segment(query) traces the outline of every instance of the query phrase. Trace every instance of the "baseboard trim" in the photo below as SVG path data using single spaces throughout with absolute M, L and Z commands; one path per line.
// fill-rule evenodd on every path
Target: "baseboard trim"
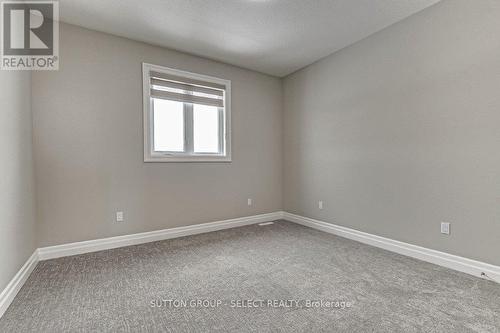
M 500 267 L 486 263 L 454 255 L 391 239 L 371 234 L 306 217 L 286 212 L 284 212 L 282 217 L 286 220 L 329 233 L 346 238 L 404 255 L 435 264 L 458 271 L 494 281 L 500 284 Z M 487 274 L 487 277 L 481 275 L 483 272 Z
M 243 226 L 277 220 L 283 217 L 283 212 L 272 212 L 274 213 L 263 214 L 231 219 L 173 228 L 154 231 L 100 239 L 39 248 L 32 255 L 0 294 L 0 318 L 1 318 L 36 266 L 39 261 L 92 252 L 116 248 L 169 239 L 204 233 Z
M 282 219 L 346 238 L 435 264 L 482 278 L 481 273 L 486 273 L 490 280 L 500 283 L 500 267 L 482 262 L 394 240 L 302 216 L 281 211 L 276 212 L 187 226 L 134 234 L 66 244 L 41 248 L 37 249 L 0 294 L 0 318 L 1 318 L 40 260 L 45 260 L 86 253 L 169 239 L 210 232 Z
M 38 257 L 37 250 L 36 250 L 16 274 L 5 288 L 0 295 L 0 318 L 1 318 L 14 299 L 17 294 L 24 284 L 36 266 L 38 262 Z
M 272 212 L 274 213 L 263 214 L 232 219 L 218 221 L 154 231 L 107 238 L 79 242 L 39 248 L 38 253 L 39 260 L 45 260 L 93 252 L 110 249 L 175 238 L 204 233 L 253 224 L 277 220 L 283 217 L 282 212 Z

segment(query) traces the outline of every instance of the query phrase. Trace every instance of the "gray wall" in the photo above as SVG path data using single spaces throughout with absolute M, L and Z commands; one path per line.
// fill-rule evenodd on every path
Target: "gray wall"
M 31 74 L 27 72 L 0 71 L 0 208 L 0 293 L 35 250 L 34 197 L 34 175 L 33 168 L 32 145 L 31 88 Z
M 453 0 L 440 3 L 287 77 L 284 82 L 284 207 L 287 211 L 375 234 L 500 265 L 500 2 L 491 0 Z M 451 221 L 451 236 L 440 235 L 440 221 Z M 324 200 L 324 210 L 318 210 L 318 200 Z
M 186 225 L 276 211 L 282 207 L 282 87 L 279 79 L 205 59 L 69 25 L 61 24 L 60 70 L 52 72 L 37 72 L 33 74 L 33 102 L 39 247 Z M 143 163 L 142 100 L 142 62 L 147 62 L 232 80 L 232 163 Z M 116 210 L 124 210 L 125 222 L 116 224 L 114 215 Z M 247 198 L 253 198 L 253 207 L 247 207 Z

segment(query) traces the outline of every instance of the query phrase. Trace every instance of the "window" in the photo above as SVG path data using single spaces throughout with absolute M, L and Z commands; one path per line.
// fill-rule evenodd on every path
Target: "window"
M 230 81 L 143 63 L 144 124 L 144 162 L 218 162 L 231 161 L 230 128 Z

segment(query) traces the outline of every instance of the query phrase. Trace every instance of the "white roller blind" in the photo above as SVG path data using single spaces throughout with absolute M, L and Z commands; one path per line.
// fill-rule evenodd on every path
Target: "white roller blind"
M 156 98 L 182 102 L 220 107 L 224 107 L 224 98 L 225 86 L 214 83 L 179 77 L 173 75 L 151 71 L 150 74 L 150 93 L 151 97 Z

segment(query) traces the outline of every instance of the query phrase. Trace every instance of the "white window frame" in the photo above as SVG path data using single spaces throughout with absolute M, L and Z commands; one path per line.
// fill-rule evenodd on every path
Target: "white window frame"
M 142 64 L 143 76 L 143 111 L 144 133 L 144 162 L 231 162 L 231 81 L 214 77 L 189 72 L 161 66 L 145 63 Z M 150 72 L 152 71 L 164 73 L 190 79 L 219 84 L 225 86 L 224 103 L 224 108 L 220 108 L 218 112 L 223 112 L 223 116 L 218 118 L 225 121 L 222 131 L 219 131 L 220 135 L 219 142 L 221 146 L 219 154 L 209 153 L 195 153 L 191 150 L 193 143 L 188 141 L 192 136 L 192 119 L 186 119 L 191 125 L 186 126 L 185 137 L 185 146 L 189 148 L 187 152 L 158 152 L 154 151 L 154 141 L 153 104 L 153 99 L 150 95 Z M 187 108 L 192 110 L 193 105 L 185 102 L 184 107 L 184 115 L 192 114 L 192 112 L 187 112 Z

